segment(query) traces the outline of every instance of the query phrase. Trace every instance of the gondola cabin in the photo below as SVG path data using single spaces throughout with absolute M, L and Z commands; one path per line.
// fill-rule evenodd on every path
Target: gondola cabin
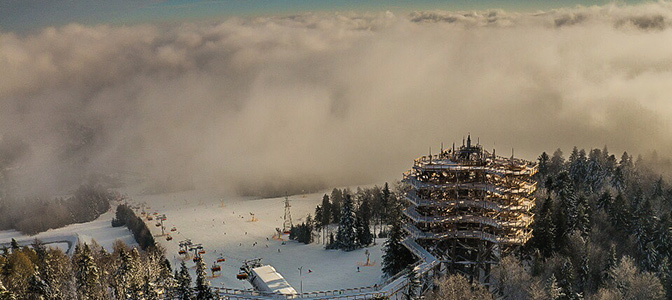
M 248 274 L 245 272 L 242 271 L 240 272 L 236 275 L 236 278 L 239 280 L 246 280 L 248 278 Z

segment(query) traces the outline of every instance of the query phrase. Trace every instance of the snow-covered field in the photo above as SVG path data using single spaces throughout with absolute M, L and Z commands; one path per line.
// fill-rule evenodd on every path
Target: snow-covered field
M 146 221 L 159 244 L 166 248 L 166 254 L 174 268 L 179 268 L 182 258 L 178 253 L 180 240 L 190 239 L 195 243 L 201 243 L 206 251 L 203 258 L 209 268 L 219 256 L 226 259 L 216 277 L 210 279 L 212 286 L 245 289 L 252 288 L 248 282 L 237 280 L 236 275 L 245 259 L 262 258 L 262 263 L 272 265 L 299 293 L 303 285 L 303 292 L 345 289 L 379 284 L 381 276 L 382 239 L 377 239 L 377 245 L 367 248 L 371 252 L 370 259 L 374 266 L 362 266 L 366 261 L 365 248 L 349 252 L 337 250 L 325 250 L 321 243 L 306 245 L 285 239 L 285 243 L 272 238 L 277 228 L 283 226 L 284 198 L 248 199 L 237 197 L 223 197 L 212 191 L 201 190 L 155 195 L 143 195 L 132 188 L 122 191 L 129 195 L 129 203 L 146 203 L 148 213 L 165 214 L 167 218 L 165 222 L 166 232 L 171 234 L 174 240 L 168 241 L 163 237 L 158 237 L 162 230 L 154 225 L 156 221 Z M 48 238 L 77 235 L 84 243 L 93 239 L 110 251 L 115 240 L 120 239 L 128 244 L 137 245 L 131 234 L 125 227 L 111 228 L 111 220 L 114 215 L 114 208 L 93 222 L 72 225 L 27 237 L 16 231 L 0 231 L 0 243 L 10 242 L 11 238 L 21 239 Z M 323 193 L 289 196 L 294 224 L 301 223 L 309 213 L 313 213 L 316 205 L 320 203 Z M 190 260 L 185 260 L 194 277 L 194 263 Z M 250 213 L 254 213 L 257 221 L 252 222 Z M 171 227 L 176 227 L 177 231 L 170 232 Z M 68 247 L 59 242 L 58 247 Z M 300 276 L 299 267 L 303 268 Z
M 292 241 L 283 242 L 272 238 L 277 228 L 282 227 L 284 211 L 284 198 L 253 199 L 222 197 L 211 191 L 189 191 L 169 194 L 129 196 L 136 203 L 147 203 L 149 213 L 157 212 L 167 216 L 165 223 L 167 230 L 174 226 L 178 230 L 170 233 L 174 239 L 170 242 L 159 236 L 156 240 L 166 248 L 167 255 L 174 267 L 178 267 L 183 258 L 178 254 L 180 240 L 190 239 L 195 243 L 202 243 L 206 251 L 204 259 L 209 268 L 219 256 L 226 258 L 226 262 L 221 263 L 222 270 L 217 277 L 210 279 L 213 286 L 246 289 L 252 286 L 246 281 L 237 280 L 236 275 L 245 259 L 262 258 L 263 263 L 272 265 L 300 293 L 302 284 L 304 292 L 330 290 L 369 286 L 379 283 L 381 276 L 382 239 L 377 239 L 378 244 L 367 249 L 371 252 L 370 260 L 376 264 L 372 266 L 359 266 L 366 262 L 365 249 L 348 252 L 336 250 L 325 250 L 321 243 L 306 245 Z M 321 202 L 323 193 L 289 196 L 294 225 L 305 220 L 306 215 L 314 212 L 315 206 Z M 148 225 L 155 235 L 160 234 L 160 228 L 155 226 L 155 221 L 148 221 Z M 193 270 L 195 264 L 190 260 L 186 260 L 186 265 Z M 257 221 L 253 222 L 250 213 L 254 213 Z M 302 273 L 298 270 L 303 267 Z
M 9 243 L 13 238 L 20 242 L 23 241 L 29 242 L 37 238 L 46 242 L 52 241 L 71 240 L 77 240 L 89 243 L 94 239 L 109 251 L 113 251 L 113 245 L 116 240 L 121 240 L 132 246 L 138 246 L 131 233 L 124 227 L 115 228 L 111 226 L 111 221 L 114 216 L 114 208 L 91 222 L 77 224 L 73 224 L 60 228 L 46 231 L 33 236 L 28 236 L 13 230 L 0 231 L 0 244 Z M 53 247 L 57 247 L 65 251 L 69 250 L 67 242 L 54 242 L 46 245 Z

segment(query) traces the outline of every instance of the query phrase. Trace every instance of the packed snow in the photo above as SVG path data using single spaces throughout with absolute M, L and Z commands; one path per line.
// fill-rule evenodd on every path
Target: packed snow
M 260 199 L 253 199 L 238 197 L 223 197 L 212 191 L 196 190 L 192 191 L 155 195 L 144 195 L 127 191 L 134 204 L 145 203 L 149 208 L 145 209 L 148 214 L 166 214 L 165 229 L 174 239 L 168 242 L 164 237 L 155 237 L 161 234 L 161 229 L 155 226 L 156 220 L 147 222 L 158 243 L 164 246 L 174 268 L 178 268 L 184 256 L 178 254 L 180 241 L 190 239 L 193 243 L 202 244 L 207 253 L 202 256 L 207 266 L 211 267 L 218 258 L 223 257 L 227 261 L 220 263 L 222 271 L 216 273 L 214 278 L 209 278 L 213 287 L 248 289 L 253 287 L 245 280 L 237 280 L 236 276 L 245 259 L 262 258 L 262 264 L 272 265 L 299 293 L 303 285 L 303 292 L 345 289 L 380 284 L 382 274 L 381 267 L 382 248 L 383 239 L 376 239 L 377 244 L 368 248 L 347 252 L 336 250 L 325 250 L 321 240 L 308 245 L 289 240 L 286 234 L 279 240 L 273 238 L 277 228 L 282 228 L 284 212 L 284 197 Z M 316 206 L 321 202 L 324 193 L 290 196 L 291 214 L 294 225 L 303 222 L 308 214 L 313 214 Z M 365 266 L 367 249 L 371 252 L 370 259 L 372 266 Z M 193 272 L 195 265 L 190 258 L 184 262 Z M 177 229 L 173 232 L 169 231 L 173 227 Z
M 252 289 L 251 284 L 245 280 L 237 280 L 236 276 L 245 259 L 262 258 L 262 264 L 272 265 L 289 283 L 297 292 L 305 292 L 335 290 L 380 285 L 382 276 L 381 263 L 383 239 L 376 239 L 376 245 L 348 252 L 324 249 L 321 239 L 308 245 L 289 240 L 287 234 L 275 240 L 276 228 L 282 228 L 284 212 L 284 197 L 260 199 L 221 196 L 215 191 L 197 190 L 164 194 L 148 195 L 133 189 L 123 190 L 129 197 L 129 205 L 146 204 L 146 213 L 166 214 L 165 232 L 174 238 L 169 242 L 161 235 L 161 228 L 155 226 L 156 220 L 150 221 L 143 217 L 158 243 L 166 249 L 166 255 L 174 268 L 178 268 L 183 259 L 195 278 L 195 262 L 178 254 L 179 242 L 186 239 L 202 244 L 206 253 L 203 257 L 208 269 L 208 275 L 213 276 L 209 269 L 218 258 L 226 258 L 225 262 L 219 263 L 222 270 L 209 279 L 212 286 L 239 289 Z M 9 242 L 14 238 L 20 241 L 31 241 L 36 238 L 54 240 L 53 246 L 66 250 L 69 244 L 59 241 L 74 236 L 84 243 L 94 240 L 111 252 L 115 241 L 119 239 L 130 245 L 137 246 L 129 230 L 124 227 L 112 228 L 111 223 L 115 210 L 114 205 L 111 210 L 92 222 L 71 225 L 32 236 L 27 236 L 15 231 L 0 231 L 0 244 Z M 294 225 L 303 222 L 308 214 L 313 214 L 316 206 L 321 203 L 323 193 L 290 196 L 291 214 Z M 370 252 L 371 266 L 365 266 L 367 248 Z M 170 231 L 174 226 L 177 231 Z
M 46 231 L 33 236 L 26 235 L 14 230 L 10 230 L 0 231 L 0 245 L 10 244 L 12 238 L 16 239 L 20 245 L 26 245 L 30 244 L 36 239 L 42 240 L 47 246 L 59 248 L 65 252 L 72 254 L 74 250 L 70 245 L 75 245 L 77 241 L 82 242 L 90 243 L 94 240 L 108 251 L 112 251 L 115 240 L 120 240 L 132 246 L 138 246 L 131 233 L 124 227 L 119 227 L 115 228 L 111 226 L 111 221 L 114 216 L 114 208 L 93 221 L 84 223 L 73 224 L 60 228 Z

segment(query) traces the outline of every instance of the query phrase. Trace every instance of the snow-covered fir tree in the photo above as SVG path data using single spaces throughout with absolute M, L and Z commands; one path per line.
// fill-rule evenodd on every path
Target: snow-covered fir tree
M 196 264 L 196 288 L 195 286 L 196 292 L 196 300 L 209 300 L 214 299 L 214 295 L 210 288 L 210 284 L 206 277 L 207 276 L 205 262 L 204 264 L 203 259 L 199 259 Z
M 130 292 L 131 283 L 135 272 L 135 264 L 133 263 L 133 259 L 130 253 L 121 247 L 119 254 L 120 260 L 121 262 L 119 266 L 113 276 L 112 287 L 114 295 L 118 299 L 123 299 L 127 298 Z
M 46 282 L 42 278 L 39 271 L 39 267 L 35 266 L 33 274 L 29 279 L 28 284 L 28 288 L 27 292 L 31 297 L 33 299 L 53 299 L 49 297 L 50 293 L 50 289 Z
M 357 217 L 356 221 L 357 235 L 357 239 L 360 246 L 365 247 L 371 244 L 373 239 L 370 228 L 371 213 L 371 209 L 370 200 L 366 197 L 362 197 L 360 205 L 356 215 Z
M 190 300 L 192 296 L 191 283 L 191 277 L 187 268 L 183 260 L 180 266 L 179 274 L 176 269 L 176 273 L 175 276 L 177 284 L 175 293 L 178 300 Z
M 146 275 L 143 279 L 142 295 L 144 300 L 158 300 L 159 296 L 156 285 L 151 279 L 150 276 Z
M 335 248 L 341 249 L 347 251 L 351 251 L 357 248 L 357 244 L 356 241 L 357 237 L 356 224 L 356 217 L 353 204 L 352 197 L 346 193 L 341 210 L 339 226 L 337 234 L 335 244 L 336 242 Z
M 98 285 L 99 275 L 99 271 L 96 265 L 89 246 L 85 243 L 82 248 L 78 245 L 79 251 L 76 250 L 75 258 L 74 262 L 76 287 L 79 298 L 84 299 L 97 299 L 101 298 Z

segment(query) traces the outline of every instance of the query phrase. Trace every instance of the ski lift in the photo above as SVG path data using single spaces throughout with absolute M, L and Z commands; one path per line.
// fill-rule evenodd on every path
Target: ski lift
M 186 254 L 186 251 L 182 249 L 178 251 L 178 254 L 182 255 Z
M 174 231 L 172 232 L 177 231 L 177 228 L 176 227 L 172 227 L 170 231 Z
M 146 213 L 147 212 L 143 211 L 142 210 L 141 215 L 145 216 L 143 215 L 146 215 Z
M 206 253 L 206 251 L 205 250 L 201 250 L 197 253 L 200 254 L 201 254 L 201 255 Z
M 220 256 L 217 260 L 216 262 L 218 263 L 225 262 L 226 260 L 225 258 Z
M 216 264 L 213 264 L 212 268 L 211 266 L 211 270 L 213 273 L 216 272 L 221 271 L 221 266 Z
M 201 260 L 201 257 L 197 256 L 193 258 L 193 262 L 195 263 Z
M 153 212 L 153 215 L 158 215 L 158 212 Z
M 172 236 L 168 235 L 166 238 L 167 241 L 171 241 L 173 239 Z
M 153 219 L 153 218 L 151 215 L 147 217 L 147 220 L 152 221 Z
M 240 271 L 236 276 L 237 279 L 240 280 L 244 280 L 248 278 L 248 274 L 246 272 L 242 271 Z
M 161 225 L 162 224 L 158 222 L 155 224 L 156 227 L 160 227 Z

